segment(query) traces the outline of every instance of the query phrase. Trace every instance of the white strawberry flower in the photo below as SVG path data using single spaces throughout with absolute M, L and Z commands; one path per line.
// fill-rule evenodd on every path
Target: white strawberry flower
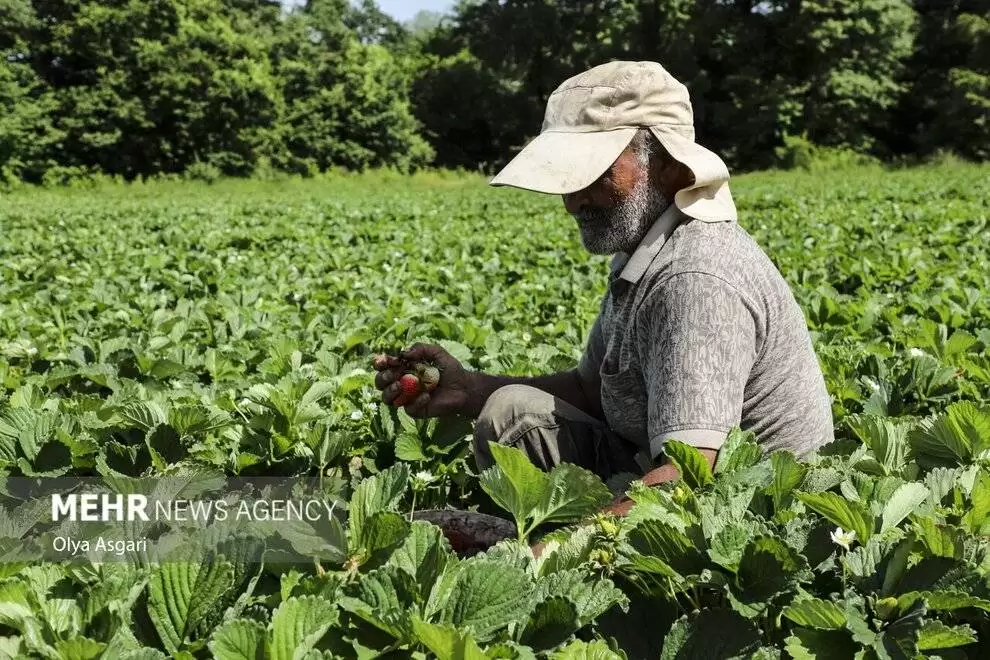
M 428 471 L 418 471 L 413 478 L 426 484 L 430 483 L 436 479 L 435 475 Z
M 355 410 L 351 412 L 350 417 L 351 420 L 355 421 L 359 420 L 363 418 L 363 412 L 359 410 Z
M 843 548 L 848 552 L 850 549 L 850 545 L 855 541 L 856 533 L 854 530 L 844 531 L 841 527 L 837 527 L 835 531 L 830 534 L 832 541 Z
M 920 349 L 915 347 L 911 347 L 908 351 L 909 355 L 913 357 L 922 357 L 926 355 L 924 351 Z

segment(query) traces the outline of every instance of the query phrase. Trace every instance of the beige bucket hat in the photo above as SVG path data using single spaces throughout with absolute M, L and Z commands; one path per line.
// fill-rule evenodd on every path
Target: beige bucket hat
M 549 97 L 540 135 L 533 140 L 491 180 L 492 186 L 510 186 L 548 194 L 569 194 L 586 188 L 607 171 L 641 128 L 648 128 L 672 157 L 687 166 L 694 175 L 694 184 L 676 193 L 674 203 L 686 215 L 704 221 L 737 220 L 736 209 L 728 186 L 729 172 L 721 158 L 694 141 L 693 112 L 687 88 L 655 61 L 614 61 L 593 68 L 562 83 Z

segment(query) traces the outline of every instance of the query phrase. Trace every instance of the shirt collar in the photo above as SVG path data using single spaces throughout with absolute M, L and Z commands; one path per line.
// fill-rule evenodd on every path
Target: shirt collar
M 661 249 L 675 228 L 687 217 L 679 210 L 675 204 L 671 204 L 659 217 L 653 224 L 631 256 L 621 252 L 616 254 L 613 258 L 611 266 L 611 278 L 614 279 L 617 271 L 621 269 L 618 278 L 634 283 L 639 281 Z

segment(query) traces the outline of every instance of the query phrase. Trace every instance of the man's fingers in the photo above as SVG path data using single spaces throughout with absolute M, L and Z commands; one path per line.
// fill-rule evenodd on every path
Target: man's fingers
M 405 406 L 405 410 L 410 416 L 415 418 L 420 417 L 425 417 L 427 413 L 430 399 L 430 394 L 423 392 Z
M 391 406 L 393 402 L 401 392 L 401 389 L 398 383 L 392 383 L 384 388 L 382 392 L 382 398 L 383 402 Z
M 395 379 L 395 373 L 390 369 L 385 369 L 378 372 L 375 377 L 375 385 L 377 389 L 384 390 L 389 385 L 393 383 Z
M 400 352 L 400 357 L 414 362 L 418 362 L 426 360 L 436 360 L 443 350 L 442 347 L 435 345 L 416 343 L 406 350 Z

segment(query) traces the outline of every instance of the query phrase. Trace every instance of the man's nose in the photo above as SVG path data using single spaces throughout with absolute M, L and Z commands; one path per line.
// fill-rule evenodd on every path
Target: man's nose
M 566 194 L 562 196 L 563 202 L 568 213 L 573 214 L 580 212 L 588 203 L 586 190 L 582 190 L 577 192 Z

